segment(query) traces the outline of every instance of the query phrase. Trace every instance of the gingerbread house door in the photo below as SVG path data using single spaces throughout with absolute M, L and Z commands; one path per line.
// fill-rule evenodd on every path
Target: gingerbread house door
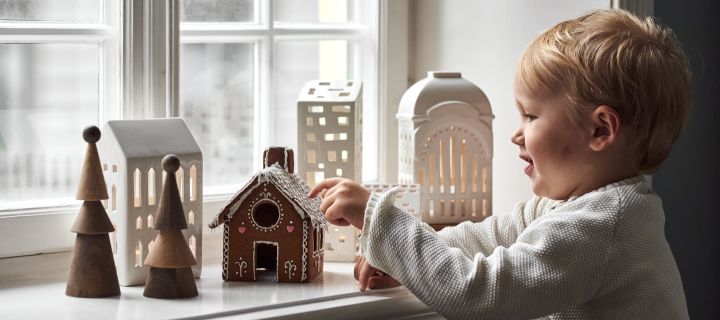
M 278 281 L 278 242 L 262 241 L 254 241 L 255 277 L 256 281 Z

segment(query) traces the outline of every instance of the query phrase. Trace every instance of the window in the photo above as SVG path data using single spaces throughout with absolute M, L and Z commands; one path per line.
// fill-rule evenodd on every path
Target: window
M 363 81 L 366 104 L 375 100 L 375 39 L 372 31 L 373 1 L 341 0 L 276 0 L 272 1 L 228 0 L 209 2 L 183 0 L 181 4 L 180 68 L 180 115 L 185 118 L 204 152 L 204 194 L 232 193 L 260 168 L 261 150 L 270 145 L 284 145 L 297 150 L 297 133 L 296 101 L 306 81 L 318 79 L 327 80 L 352 79 Z M 364 177 L 373 178 L 377 176 L 376 128 L 366 128 L 364 167 Z M 365 118 L 374 119 L 375 108 L 366 108 Z M 367 121 L 372 126 L 376 121 Z
M 117 116 L 114 111 L 118 109 L 119 58 L 118 23 L 120 9 L 118 0 L 19 1 L 21 0 L 0 1 L 0 211 L 74 203 L 74 193 L 77 186 L 86 145 L 81 135 L 84 126 L 97 124 Z
M 63 250 L 72 247 L 73 235 L 57 225 L 71 225 L 80 205 L 74 197 L 86 144 L 81 137 L 82 128 L 93 123 L 101 127 L 109 120 L 183 116 L 202 148 L 204 161 L 202 168 L 188 168 L 188 201 L 202 200 L 204 194 L 225 202 L 223 197 L 234 193 L 260 166 L 261 151 L 268 145 L 286 145 L 296 149 L 296 100 L 303 83 L 313 79 L 355 79 L 363 81 L 364 101 L 371 106 L 377 98 L 377 2 L 350 0 L 224 0 L 215 1 L 69 0 L 59 2 L 36 0 L 0 0 L 0 215 L 7 217 L 0 225 L 0 232 L 10 239 L 32 227 L 48 230 L 31 243 L 0 247 L 0 257 Z M 139 174 L 139 198 L 148 197 L 147 205 L 157 205 L 160 189 L 151 187 L 166 173 L 142 168 Z M 364 167 L 371 171 L 363 175 L 370 179 L 376 176 L 377 147 L 374 142 L 377 128 L 365 126 Z M 108 215 L 117 214 L 127 205 L 116 185 L 109 183 Z M 365 119 L 377 118 L 377 108 L 366 107 Z M 119 164 L 107 163 L 106 173 L 119 171 Z M 136 196 L 133 189 L 129 204 L 134 207 Z M 29 217 L 41 213 L 42 219 L 30 221 Z M 202 179 L 198 179 L 193 169 L 203 171 Z M 204 190 L 200 193 L 195 183 L 203 183 Z M 130 176 L 131 188 L 136 176 Z

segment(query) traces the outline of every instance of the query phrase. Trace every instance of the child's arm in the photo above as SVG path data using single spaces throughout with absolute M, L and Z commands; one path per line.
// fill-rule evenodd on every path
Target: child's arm
M 528 202 L 524 203 L 518 204 L 513 212 L 505 214 L 493 215 L 488 217 L 480 223 L 465 222 L 453 227 L 447 227 L 438 232 L 438 236 L 451 246 L 460 249 L 468 257 L 472 258 L 479 252 L 486 256 L 490 255 L 498 246 L 509 247 L 516 241 L 518 236 L 538 215 L 547 210 L 549 206 L 556 202 L 546 198 L 533 197 Z
M 393 200 L 385 194 L 378 199 L 370 199 L 371 207 L 365 218 L 361 241 L 367 260 L 374 266 L 398 280 L 427 305 L 448 318 L 498 319 L 515 318 L 532 318 L 567 309 L 589 300 L 599 287 L 605 270 L 606 258 L 612 233 L 584 220 L 579 220 L 580 225 L 566 221 L 566 217 L 548 216 L 542 222 L 531 225 L 515 243 L 507 247 L 499 246 L 490 254 L 476 253 L 471 259 L 460 249 L 453 247 L 424 228 L 421 223 L 393 206 Z M 566 237 L 563 232 L 581 230 L 586 236 Z

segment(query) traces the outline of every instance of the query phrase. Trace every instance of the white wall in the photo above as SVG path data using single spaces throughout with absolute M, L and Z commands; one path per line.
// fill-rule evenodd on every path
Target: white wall
M 518 148 L 509 140 L 519 122 L 513 95 L 513 77 L 516 62 L 525 46 L 541 32 L 557 23 L 580 15 L 592 9 L 610 7 L 610 0 L 409 0 L 409 7 L 409 69 L 408 74 L 411 84 L 425 77 L 427 70 L 461 71 L 465 78 L 477 85 L 487 94 L 495 115 L 494 126 L 493 197 L 493 212 L 497 214 L 510 212 L 517 202 L 527 200 L 532 194 L 529 180 L 523 172 L 524 162 L 518 158 Z

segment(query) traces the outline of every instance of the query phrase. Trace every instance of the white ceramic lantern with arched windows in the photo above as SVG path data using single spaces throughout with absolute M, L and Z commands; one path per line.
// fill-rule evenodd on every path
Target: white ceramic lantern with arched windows
M 116 230 L 110 236 L 120 285 L 127 286 L 145 284 L 149 268 L 142 264 L 157 233 L 154 229 L 155 216 L 160 200 L 165 171 L 162 169 L 161 160 L 165 155 L 174 154 L 179 157 L 181 165 L 176 174 L 181 200 L 186 216 L 188 228 L 182 232 L 197 261 L 202 261 L 202 181 L 203 163 L 201 150 L 185 122 L 179 118 L 164 119 L 130 120 L 109 121 L 102 130 L 103 138 L 97 144 L 110 199 L 102 201 Z M 200 276 L 201 264 L 191 267 L 196 278 Z
M 479 88 L 463 78 L 459 72 L 429 72 L 428 77 L 416 83 L 407 90 L 401 100 L 397 116 L 399 131 L 399 184 L 420 184 L 422 189 L 422 220 L 437 228 L 466 221 L 479 221 L 491 214 L 492 202 L 492 165 L 493 147 L 492 124 L 493 116 L 490 104 L 485 94 Z

